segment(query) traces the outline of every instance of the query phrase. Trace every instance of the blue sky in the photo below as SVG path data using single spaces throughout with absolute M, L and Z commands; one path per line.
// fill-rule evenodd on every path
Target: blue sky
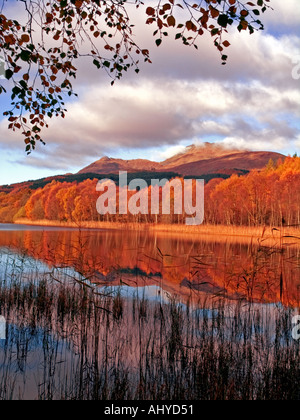
M 75 172 L 105 155 L 126 159 L 141 158 L 156 160 L 163 160 L 180 151 L 187 145 L 209 141 L 220 142 L 229 147 L 276 151 L 286 154 L 292 154 L 300 151 L 300 106 L 300 80 L 292 77 L 293 68 L 300 62 L 300 15 L 299 0 L 270 0 L 274 11 L 268 11 L 264 18 L 266 30 L 252 35 L 234 33 L 230 35 L 229 61 L 225 67 L 220 65 L 220 58 L 209 38 L 204 37 L 199 44 L 199 51 L 182 46 L 169 37 L 159 49 L 154 46 L 153 29 L 141 24 L 137 15 L 137 37 L 142 45 L 150 49 L 153 65 L 143 65 L 139 76 L 132 72 L 112 88 L 108 77 L 82 61 L 78 67 L 78 77 L 74 87 L 79 95 L 78 100 L 67 103 L 68 113 L 65 120 L 51 120 L 50 128 L 43 133 L 47 146 L 40 146 L 29 158 L 25 153 L 21 135 L 8 132 L 6 120 L 0 117 L 0 184 L 6 184 L 58 174 Z M 1 115 L 8 105 L 8 97 L 0 96 Z

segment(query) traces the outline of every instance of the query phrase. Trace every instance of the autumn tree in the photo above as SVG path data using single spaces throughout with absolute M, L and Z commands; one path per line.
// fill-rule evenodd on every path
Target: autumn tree
M 77 195 L 74 200 L 74 209 L 72 213 L 72 219 L 78 223 L 86 221 L 97 221 L 99 217 L 96 208 L 96 203 L 99 196 L 98 192 L 96 191 L 96 187 L 98 180 L 91 180 L 89 179 L 79 184 L 77 192 Z
M 33 193 L 30 197 L 25 206 L 25 213 L 27 218 L 34 221 L 35 220 L 41 220 L 45 218 L 44 201 L 44 193 L 43 189 L 38 189 L 37 191 L 33 192 Z
M 49 0 L 36 2 L 32 0 L 13 0 L 8 2 L 4 1 L 0 13 L 0 53 L 6 64 L 5 78 L 10 81 L 9 86 L 11 93 L 11 108 L 3 113 L 9 119 L 9 129 L 22 131 L 28 154 L 36 147 L 36 142 L 43 142 L 42 131 L 53 116 L 65 116 L 65 96 L 71 96 L 75 94 L 72 81 L 77 75 L 77 62 L 82 57 L 89 59 L 91 64 L 106 71 L 111 78 L 112 84 L 132 67 L 138 74 L 142 60 L 151 64 L 150 51 L 141 45 L 135 35 L 134 17 L 137 8 L 139 16 L 143 23 L 153 26 L 154 45 L 160 46 L 166 36 L 171 35 L 187 46 L 198 48 L 198 40 L 204 33 L 210 33 L 213 44 L 220 53 L 222 65 L 226 63 L 227 57 L 226 49 L 230 46 L 227 36 L 229 27 L 236 27 L 238 31 L 249 31 L 251 34 L 264 28 L 260 15 L 268 9 L 270 0 L 202 0 L 195 2 L 184 0 L 155 0 L 144 3 L 140 0 Z M 17 4 L 22 16 L 18 20 L 11 16 L 11 7 Z M 6 91 L 7 87 L 0 86 L 0 94 Z
M 0 192 L 0 221 L 6 223 L 10 223 L 17 219 L 25 216 L 25 206 L 27 202 L 31 195 L 31 191 L 27 188 L 18 188 L 18 187 L 14 189 L 9 193 Z
M 274 227 L 289 226 L 300 227 L 300 157 L 288 157 L 282 162 L 277 162 L 260 171 L 254 170 L 244 176 L 233 175 L 225 181 L 219 178 L 211 180 L 205 187 L 205 223 L 214 225 L 245 226 L 269 226 Z M 36 190 L 32 190 L 27 186 L 13 188 L 10 192 L 0 191 L 0 222 L 9 223 L 15 220 L 26 217 L 34 221 L 44 219 L 74 223 L 108 221 L 108 222 L 185 224 L 185 220 L 191 214 L 179 214 L 175 209 L 175 190 L 171 189 L 170 194 L 159 187 L 159 214 L 151 214 L 153 189 L 151 185 L 140 194 L 135 200 L 136 208 L 140 208 L 142 196 L 148 204 L 149 214 L 144 215 L 139 212 L 135 214 L 118 214 L 121 207 L 117 206 L 117 214 L 99 215 L 96 210 L 96 203 L 100 193 L 95 189 L 99 179 L 88 179 L 80 183 L 74 182 L 70 183 L 54 181 Z M 121 189 L 117 188 L 117 204 L 121 200 L 122 207 L 131 201 L 136 194 L 136 190 L 129 190 L 127 194 L 119 194 Z M 168 205 L 171 199 L 170 214 L 165 215 L 163 211 L 164 205 Z M 175 179 L 175 181 L 183 182 L 183 179 Z

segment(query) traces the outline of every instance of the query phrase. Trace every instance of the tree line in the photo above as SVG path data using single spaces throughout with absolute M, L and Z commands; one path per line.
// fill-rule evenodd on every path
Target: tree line
M 215 178 L 205 184 L 205 223 L 217 225 L 264 226 L 300 225 L 300 158 L 294 155 L 276 163 L 271 161 L 262 171 L 254 170 L 244 176 L 232 175 L 229 179 Z M 80 223 L 88 221 L 96 222 L 151 223 L 184 224 L 186 216 L 183 211 L 182 215 L 174 214 L 174 205 L 171 207 L 171 215 L 153 215 L 149 214 L 125 215 L 99 215 L 96 208 L 96 203 L 100 194 L 96 189 L 99 179 L 86 179 L 81 182 L 61 182 L 54 180 L 41 188 L 33 189 L 25 185 L 17 186 L 10 192 L 0 192 L 0 223 L 10 223 L 24 218 L 34 221 L 43 220 Z M 132 196 L 133 192 L 128 195 L 128 200 Z M 147 191 L 150 195 L 150 186 Z

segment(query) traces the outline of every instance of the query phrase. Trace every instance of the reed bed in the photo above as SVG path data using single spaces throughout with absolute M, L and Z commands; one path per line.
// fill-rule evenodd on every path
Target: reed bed
M 248 243 L 254 239 L 261 239 L 263 235 L 268 243 L 274 243 L 274 241 L 280 241 L 284 236 L 286 241 L 294 242 L 296 238 L 299 247 L 300 233 L 300 226 L 285 226 L 276 228 L 268 226 L 254 227 L 249 226 L 217 225 L 204 224 L 197 226 L 187 226 L 183 224 L 160 224 L 138 223 L 104 222 L 81 222 L 83 223 L 54 221 L 46 220 L 32 221 L 28 219 L 18 219 L 14 223 L 29 226 L 54 227 L 64 228 L 85 229 L 119 230 L 128 231 L 143 231 L 156 233 L 173 234 L 177 236 L 181 234 L 187 236 L 204 235 L 207 239 L 210 237 L 218 237 L 218 241 L 221 240 L 227 241 L 228 237 L 232 238 L 236 237 L 239 241 Z
M 79 277 L 67 268 L 42 270 L 38 263 L 31 261 L 32 266 L 30 271 L 24 269 L 25 257 L 5 258 L 7 266 L 2 266 L 0 285 L 0 313 L 7 319 L 7 340 L 0 342 L 0 399 L 81 400 L 271 400 L 294 400 L 300 398 L 300 343 L 292 338 L 292 318 L 297 311 L 281 304 L 261 305 L 240 300 L 231 300 L 213 295 L 203 298 L 191 296 L 191 301 L 184 304 L 170 295 L 168 303 L 158 297 L 156 301 L 149 301 L 144 294 L 136 291 L 130 299 L 122 296 L 122 289 L 99 288 Z

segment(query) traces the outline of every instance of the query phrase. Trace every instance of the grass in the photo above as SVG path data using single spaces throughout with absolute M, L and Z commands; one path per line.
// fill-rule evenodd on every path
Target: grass
M 143 231 L 173 235 L 181 235 L 195 237 L 195 235 L 201 235 L 209 239 L 217 236 L 220 241 L 227 241 L 229 236 L 231 238 L 237 237 L 240 242 L 248 243 L 253 239 L 261 239 L 263 235 L 266 245 L 272 245 L 276 242 L 279 242 L 285 236 L 285 241 L 293 243 L 296 239 L 299 245 L 300 233 L 300 227 L 283 227 L 275 229 L 271 227 L 230 226 L 218 225 L 211 225 L 205 224 L 198 226 L 192 226 L 169 224 L 124 223 L 114 222 L 81 222 L 83 223 L 51 221 L 47 220 L 32 221 L 28 219 L 17 219 L 14 224 L 21 224 L 31 226 L 58 227 L 63 228 L 63 227 L 70 228 L 116 230 Z
M 294 341 L 291 334 L 294 309 L 281 304 L 265 305 L 211 295 L 201 298 L 191 292 L 191 301 L 184 304 L 171 297 L 167 303 L 162 300 L 151 302 L 143 295 L 134 294 L 133 298 L 124 298 L 120 290 L 112 294 L 108 289 L 100 289 L 71 275 L 66 268 L 47 272 L 33 266 L 30 273 L 25 273 L 23 265 L 25 258 L 16 257 L 13 261 L 6 260 L 9 266 L 3 267 L 0 283 L 0 312 L 8 320 L 7 341 L 0 345 L 0 399 L 83 400 L 291 400 L 300 399 L 300 342 Z

